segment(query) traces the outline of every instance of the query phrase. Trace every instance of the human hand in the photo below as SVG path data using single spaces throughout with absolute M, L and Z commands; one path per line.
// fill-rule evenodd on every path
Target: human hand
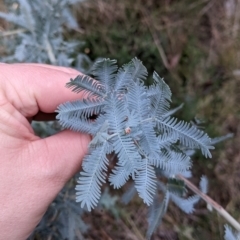
M 0 239 L 9 240 L 20 240 L 28 237 L 39 222 L 50 204 L 65 184 L 80 168 L 82 160 L 86 152 L 90 137 L 87 135 L 66 130 L 45 139 L 41 139 L 35 135 L 29 122 L 34 119 L 48 120 L 52 118 L 54 112 L 59 104 L 68 101 L 76 100 L 82 95 L 74 93 L 65 88 L 66 82 L 80 74 L 75 70 L 67 68 L 51 66 L 39 64 L 0 64 L 0 204 L 1 208 L 0 221 Z

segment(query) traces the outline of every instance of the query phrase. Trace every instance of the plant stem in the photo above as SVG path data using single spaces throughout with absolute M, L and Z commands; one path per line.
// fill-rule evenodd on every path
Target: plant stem
M 55 65 L 56 63 L 56 59 L 51 45 L 47 37 L 45 37 L 45 45 L 49 59 L 52 65 Z
M 169 70 L 171 66 L 170 65 L 164 50 L 162 46 L 161 42 L 156 31 L 153 30 L 153 25 L 150 21 L 150 16 L 147 11 L 145 11 L 145 9 L 141 11 L 144 17 L 144 21 L 149 30 L 149 31 L 152 36 L 154 42 L 165 67 Z
M 235 220 L 224 208 L 212 199 L 207 195 L 200 191 L 197 187 L 184 177 L 181 175 L 177 175 L 176 177 L 184 182 L 189 189 L 190 189 L 195 193 L 201 197 L 205 202 L 211 206 L 223 217 L 238 231 L 240 232 L 240 223 Z
M 6 37 L 19 34 L 22 33 L 27 32 L 27 30 L 25 29 L 15 29 L 17 30 L 5 31 L 0 31 L 0 37 Z

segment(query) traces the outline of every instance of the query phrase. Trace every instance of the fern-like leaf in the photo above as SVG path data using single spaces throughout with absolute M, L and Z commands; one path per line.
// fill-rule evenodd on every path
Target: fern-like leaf
M 102 145 L 102 146 L 95 149 L 88 155 L 84 159 L 82 167 L 83 171 L 79 174 L 81 174 L 78 181 L 78 185 L 76 187 L 76 201 L 81 203 L 81 207 L 86 206 L 89 211 L 96 206 L 101 195 L 100 186 L 105 182 L 106 176 L 105 170 L 107 171 L 108 160 L 106 156 L 106 152 L 108 152 L 108 142 L 106 141 Z
M 104 86 L 97 81 L 85 75 L 78 75 L 75 79 L 71 79 L 66 85 L 66 87 L 72 89 L 72 91 L 78 93 L 83 91 L 88 97 L 104 97 L 106 92 Z
M 186 199 L 182 198 L 176 194 L 172 193 L 170 193 L 170 197 L 173 202 L 183 211 L 188 214 L 192 213 L 194 210 L 194 204 L 196 204 L 200 199 L 201 198 L 197 195 L 192 196 Z
M 156 159 L 159 158 L 160 149 L 158 143 L 156 136 L 156 134 L 154 130 L 154 126 L 152 122 L 148 122 L 150 123 L 141 124 L 140 127 L 140 129 L 142 133 L 140 137 L 139 144 L 143 150 L 146 155 L 150 158 Z
M 133 63 L 134 69 L 132 73 L 132 77 L 133 81 L 142 80 L 143 82 L 146 78 L 148 74 L 146 67 L 145 67 L 139 59 L 135 58 L 130 61 Z
M 129 136 L 121 135 L 122 136 L 119 135 L 113 138 L 113 148 L 118 157 L 118 165 L 123 166 L 127 164 L 128 164 L 129 169 L 127 170 L 130 171 L 132 173 L 134 173 L 138 164 L 138 161 L 141 157 L 136 146 L 133 141 Z
M 171 100 L 171 93 L 170 89 L 163 79 L 159 77 L 159 75 L 155 72 L 154 71 L 153 78 L 155 80 L 154 85 L 151 90 L 151 91 L 155 93 L 150 95 L 151 97 L 151 115 L 153 118 L 157 118 L 161 119 L 166 114 L 169 109 Z
M 115 81 L 112 81 L 112 87 L 113 87 L 115 91 L 125 91 L 127 87 L 128 85 L 129 87 L 129 82 L 132 82 L 132 72 L 134 68 L 132 62 L 131 62 L 127 64 L 126 64 L 121 68 L 118 71 L 116 76 Z
M 139 195 L 148 206 L 151 205 L 151 204 L 153 200 L 153 196 L 155 195 L 156 189 L 156 175 L 153 167 L 149 164 L 148 163 L 148 159 L 142 159 L 141 163 L 138 164 L 139 168 L 135 178 L 136 188 Z
M 131 164 L 127 163 L 123 166 L 117 166 L 113 169 L 111 175 L 110 173 L 109 180 L 111 186 L 112 184 L 114 188 L 117 189 L 121 188 L 127 181 L 129 178 L 131 174 L 133 174 L 132 170 L 129 169 L 133 169 L 132 168 Z
M 159 129 L 165 133 L 163 134 L 174 134 L 176 139 L 179 139 L 180 143 L 190 148 L 200 148 L 204 156 L 209 157 L 211 158 L 211 154 L 209 150 L 214 148 L 211 144 L 211 140 L 208 136 L 207 134 L 193 126 L 183 121 L 179 121 L 179 123 L 176 118 L 167 117 L 169 118 L 161 119 L 157 119 L 157 124 Z
M 125 128 L 126 126 L 126 122 L 128 113 L 126 108 L 125 101 L 124 97 L 112 95 L 109 95 L 108 99 L 106 101 L 107 104 L 105 110 L 105 114 L 107 119 L 110 119 L 108 120 L 109 124 L 109 131 L 112 133 L 121 134 Z
M 175 134 L 171 133 L 167 134 L 161 134 L 157 137 L 158 145 L 161 148 L 167 148 L 171 146 L 177 142 L 178 140 L 175 136 Z
M 56 118 L 60 121 L 59 122 L 64 128 L 79 132 L 82 132 L 90 134 L 95 135 L 99 129 L 99 125 L 89 120 L 83 120 L 78 117 L 73 117 L 66 119 L 68 118 L 61 118 L 58 114 Z
M 126 99 L 128 104 L 129 109 L 134 109 L 138 118 L 139 118 L 139 121 L 144 120 L 149 115 L 150 107 L 149 108 L 150 102 L 148 98 L 147 99 L 146 88 L 141 82 L 137 81 L 135 82 L 137 83 L 133 83 L 130 85 L 128 85 L 128 91 L 126 95 Z
M 161 169 L 162 170 L 167 172 L 170 176 L 182 173 L 188 170 L 191 166 L 191 161 L 189 157 L 183 153 L 181 152 L 176 152 L 172 150 L 167 149 L 163 149 L 165 150 L 162 150 L 157 159 L 150 159 L 150 163 L 156 167 Z
M 68 119 L 72 117 L 88 119 L 90 117 L 94 115 L 96 116 L 100 113 L 104 106 L 104 102 L 101 99 L 97 98 L 93 99 L 95 98 L 89 99 L 83 99 L 82 101 L 78 100 L 70 102 L 66 102 L 63 104 L 59 105 L 56 111 L 56 112 L 60 113 L 58 115 L 58 119 L 60 119 L 62 121 L 68 121 Z
M 117 69 L 116 60 L 104 59 L 100 61 L 98 61 L 94 64 L 92 72 L 95 77 L 95 79 L 99 80 L 105 87 L 107 92 L 109 91 L 109 87 L 113 84 L 115 77 L 116 74 L 115 73 Z

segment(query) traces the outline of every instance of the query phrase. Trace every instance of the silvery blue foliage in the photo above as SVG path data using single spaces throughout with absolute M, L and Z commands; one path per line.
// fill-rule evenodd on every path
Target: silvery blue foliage
M 233 230 L 227 225 L 225 225 L 225 232 L 224 239 L 227 240 L 240 240 L 240 232 L 233 232 Z
M 108 211 L 112 213 L 116 218 L 120 216 L 119 215 L 118 208 L 116 207 L 117 203 L 116 203 L 118 199 L 118 196 L 113 196 L 113 195 L 109 193 L 109 188 L 106 187 L 99 201 L 99 203 L 97 207 L 108 210 Z
M 54 201 L 49 207 L 47 211 L 41 221 L 35 229 L 31 236 L 26 240 L 33 240 L 37 238 L 42 239 L 56 239 L 60 240 L 71 239 L 75 239 L 84 240 L 83 234 L 87 232 L 90 226 L 85 223 L 82 219 L 84 213 L 84 209 L 79 208 L 73 197 L 74 195 L 74 189 L 64 188 Z
M 168 176 L 169 181 L 176 180 L 176 186 L 181 182 L 175 179 L 176 174 L 187 173 L 191 166 L 190 157 L 181 149 L 200 149 L 204 156 L 211 157 L 210 149 L 214 149 L 207 134 L 190 124 L 172 117 L 170 108 L 171 92 L 167 84 L 155 71 L 153 75 L 154 83 L 147 88 L 143 82 L 146 78 L 148 72 L 139 59 L 135 58 L 129 63 L 118 69 L 115 60 L 104 59 L 95 63 L 92 73 L 94 78 L 87 76 L 79 76 L 69 81 L 66 86 L 76 93 L 82 93 L 83 99 L 72 102 L 63 103 L 57 108 L 59 122 L 63 127 L 91 134 L 93 138 L 89 146 L 89 152 L 84 158 L 78 184 L 76 188 L 77 194 L 76 200 L 81 203 L 81 207 L 86 207 L 90 212 L 97 204 L 101 195 L 101 186 L 107 179 L 114 188 L 121 188 L 129 179 L 133 180 L 136 190 L 145 203 L 150 206 L 154 202 L 154 198 L 159 190 L 158 184 L 160 176 Z M 109 176 L 107 174 L 109 162 L 107 155 L 113 152 L 116 154 L 118 159 L 114 168 Z M 165 193 L 166 203 L 168 202 L 173 192 L 161 183 L 165 187 L 160 190 Z M 181 208 L 187 212 L 192 212 L 183 204 L 178 203 Z M 180 201 L 181 195 L 176 192 L 176 201 Z M 165 213 L 167 203 L 163 208 Z M 195 202 L 190 199 L 190 203 Z
M 216 137 L 212 139 L 212 142 L 214 145 L 220 142 L 224 141 L 233 137 L 235 135 L 233 133 L 229 133 L 223 136 L 217 137 Z
M 165 186 L 162 182 L 158 181 L 158 187 L 164 195 L 163 201 L 159 201 L 159 197 L 155 196 L 152 206 L 150 206 L 148 214 L 148 221 L 149 225 L 147 233 L 147 239 L 150 239 L 155 229 L 161 222 L 163 217 L 166 212 L 169 202 L 171 201 L 177 206 L 184 212 L 188 214 L 190 214 L 194 212 L 194 205 L 200 200 L 200 196 L 196 194 L 196 195 L 186 197 L 186 192 L 187 194 L 184 184 L 184 182 L 180 180 L 172 178 L 169 178 L 167 183 Z M 204 176 L 202 176 L 199 186 L 200 190 L 204 193 L 208 192 L 207 191 L 208 179 Z
M 8 40 L 4 42 L 9 52 L 8 56 L 2 59 L 2 61 L 9 62 L 27 62 L 50 63 L 55 65 L 68 66 L 71 64 L 74 59 L 72 57 L 75 53 L 81 42 L 77 41 L 65 41 L 63 35 L 63 24 L 70 28 L 79 28 L 77 22 L 71 12 L 69 6 L 72 4 L 81 1 L 61 0 L 50 0 L 46 1 L 32 0 L 15 0 L 17 1 L 6 0 L 5 2 L 8 7 L 9 13 L 0 12 L 0 17 L 18 27 L 17 29 L 18 35 L 14 38 L 8 38 Z M 77 57 L 77 61 L 83 61 L 82 54 Z M 83 56 L 87 58 L 89 62 L 88 56 Z
M 166 213 L 169 202 L 169 191 L 166 191 L 163 200 L 159 203 L 159 198 L 155 198 L 152 205 L 150 206 L 148 220 L 148 228 L 146 236 L 148 240 L 149 239 L 150 239 L 156 227 L 160 225 L 162 220 L 163 215 Z

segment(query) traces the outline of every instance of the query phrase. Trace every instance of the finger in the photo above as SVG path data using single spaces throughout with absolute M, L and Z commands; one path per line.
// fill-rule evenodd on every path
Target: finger
M 1 64 L 1 73 L 5 80 L 1 83 L 6 85 L 5 86 L 8 99 L 25 117 L 31 117 L 37 114 L 39 110 L 45 113 L 53 113 L 57 108 L 57 106 L 64 102 L 76 100 L 82 97 L 82 93 L 78 94 L 74 93 L 69 89 L 65 87 L 66 83 L 70 81 L 70 79 L 82 74 L 75 70 L 69 70 L 69 72 L 59 70 L 55 67 L 53 68 L 46 65 L 43 67 L 42 65 L 16 64 L 12 65 L 4 64 L 4 68 Z
M 14 66 L 19 65 L 23 65 L 29 67 L 34 66 L 39 67 L 43 67 L 49 69 L 51 69 L 64 72 L 70 74 L 78 74 L 80 73 L 76 70 L 72 68 L 60 66 L 49 65 L 45 64 L 33 63 L 17 63 L 15 64 L 14 65 Z

